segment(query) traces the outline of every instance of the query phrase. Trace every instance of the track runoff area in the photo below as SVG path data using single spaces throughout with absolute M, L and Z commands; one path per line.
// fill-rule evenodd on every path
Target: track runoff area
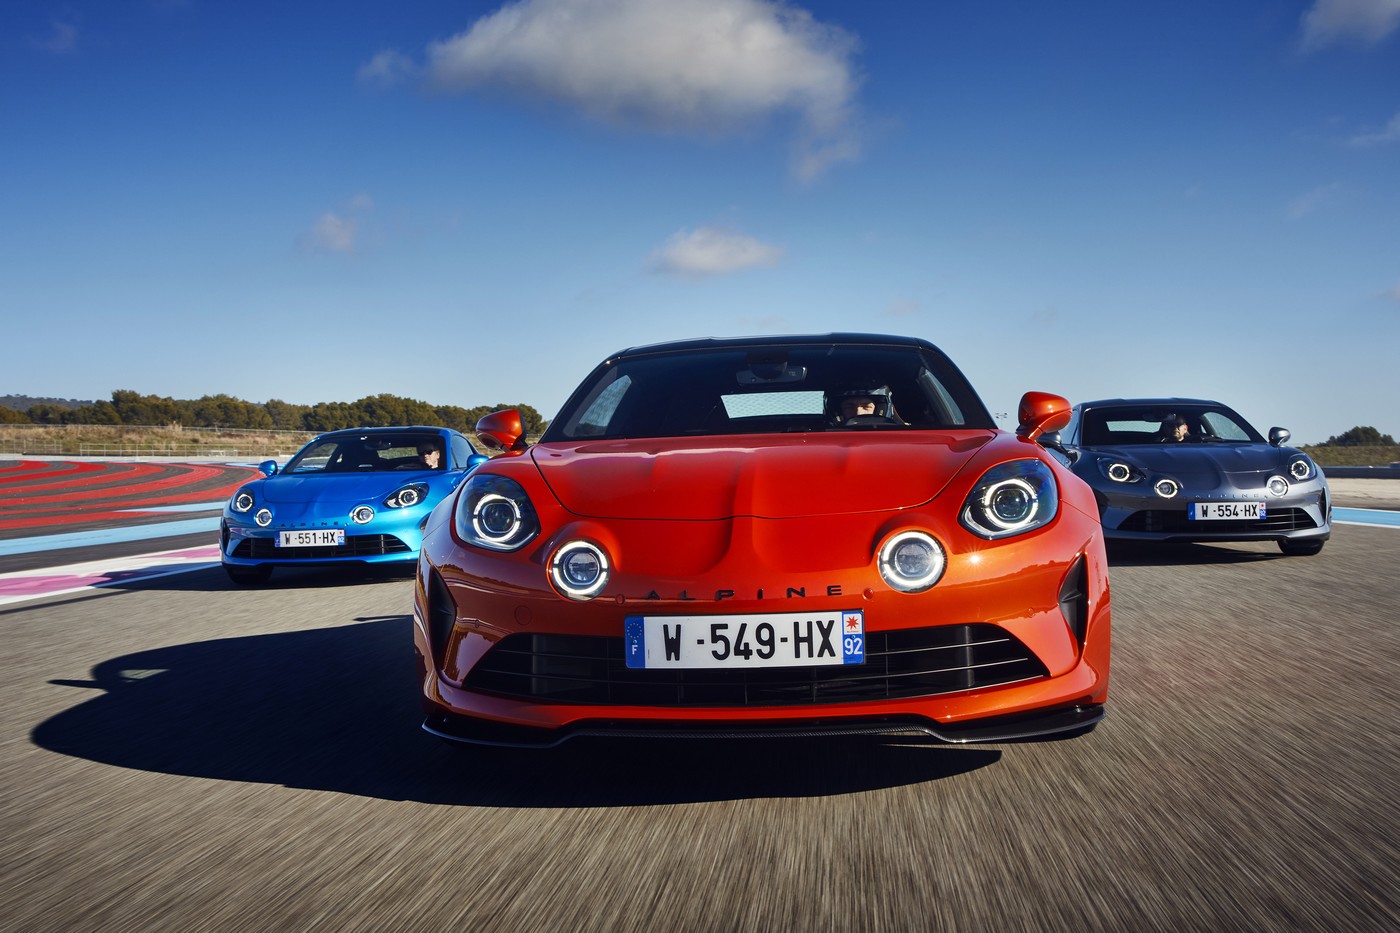
M 167 463 L 103 460 L 78 462 L 22 459 L 0 461 L 0 605 L 216 566 L 218 562 L 217 531 L 222 505 L 238 486 L 258 473 L 252 465 L 212 463 Z
M 20 460 L 0 460 L 0 605 L 210 568 L 218 564 L 217 529 L 222 505 L 237 487 L 257 473 L 251 464 Z M 1400 510 L 1335 507 L 1333 523 L 1379 525 L 1400 529 Z M 1348 480 L 1332 480 L 1335 495 L 1341 492 Z

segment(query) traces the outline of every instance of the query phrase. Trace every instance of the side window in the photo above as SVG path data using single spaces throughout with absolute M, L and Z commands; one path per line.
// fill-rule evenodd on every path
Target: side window
M 1248 441 L 1249 437 L 1246 431 L 1230 418 L 1219 412 L 1206 412 L 1201 417 L 1201 422 L 1211 434 L 1222 440 L 1233 441 Z
M 608 385 L 595 396 L 579 416 L 574 431 L 576 436 L 595 436 L 605 434 L 609 427 L 625 394 L 632 384 L 631 376 L 623 375 Z
M 290 465 L 290 472 L 303 473 L 324 471 L 337 451 L 337 441 L 329 440 L 318 444 L 301 452 L 295 463 Z
M 472 454 L 474 452 L 469 443 L 464 437 L 453 435 L 451 439 L 451 449 L 452 463 L 449 469 L 465 469 Z

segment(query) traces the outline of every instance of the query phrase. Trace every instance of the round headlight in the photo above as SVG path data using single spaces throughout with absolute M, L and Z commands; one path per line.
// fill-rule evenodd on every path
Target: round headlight
M 250 492 L 244 491 L 240 491 L 234 497 L 232 503 L 233 510 L 240 513 L 245 513 L 251 510 L 254 505 L 254 499 Z
M 475 473 L 469 477 L 457 499 L 454 508 L 454 529 L 459 538 L 467 544 L 498 551 L 514 551 L 524 546 L 538 535 L 541 525 L 530 499 L 520 484 L 508 477 L 486 473 Z
M 1131 480 L 1132 476 L 1132 472 L 1128 465 L 1121 462 L 1114 462 L 1108 465 L 1106 471 L 1108 478 L 1116 482 L 1127 482 Z
M 1165 478 L 1158 481 L 1154 486 L 1155 491 L 1161 498 L 1174 498 L 1180 491 L 1180 485 L 1174 480 Z
M 272 512 L 266 508 L 262 508 L 255 514 L 254 519 L 257 524 L 262 527 L 268 526 L 272 520 Z
M 609 563 L 605 552 L 598 546 L 586 541 L 572 541 L 557 549 L 550 561 L 550 572 L 552 580 L 561 593 L 573 599 L 584 600 L 596 596 L 606 585 L 609 575 Z
M 350 514 L 351 520 L 358 524 L 366 524 L 374 518 L 375 512 L 373 508 L 367 505 L 362 505 L 354 508 Z
M 488 494 L 479 500 L 472 514 L 472 523 L 474 528 L 483 538 L 502 543 L 510 540 L 521 524 L 522 514 L 519 505 L 511 499 L 499 494 Z
M 1271 476 L 1267 483 L 1267 488 L 1270 494 L 1276 497 L 1281 497 L 1287 494 L 1289 490 L 1289 485 L 1287 481 L 1283 476 Z
M 410 507 L 418 502 L 420 497 L 416 489 L 411 488 L 407 488 L 400 491 L 396 497 L 400 507 Z
M 1291 462 L 1289 468 L 1289 472 L 1295 480 L 1305 480 L 1311 475 L 1312 471 L 1311 463 L 1306 458 L 1298 458 Z
M 979 479 L 965 499 L 959 519 L 963 527 L 983 538 L 994 540 L 1024 534 L 1047 525 L 1054 519 L 1058 511 L 1057 487 L 1050 467 L 1043 461 L 1033 458 L 1005 462 L 988 469 Z
M 1031 521 L 1036 513 L 1038 498 L 1036 491 L 1028 482 L 1019 478 L 1011 478 L 989 486 L 984 493 L 982 501 L 985 516 L 999 531 L 1015 531 Z
M 881 576 L 890 587 L 901 592 L 920 592 L 930 588 L 939 580 L 946 566 L 946 559 L 943 548 L 932 536 L 920 531 L 905 531 L 890 538 L 879 550 L 878 563 Z

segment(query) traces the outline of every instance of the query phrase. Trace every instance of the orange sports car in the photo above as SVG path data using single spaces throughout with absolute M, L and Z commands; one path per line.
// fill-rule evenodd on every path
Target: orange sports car
M 1064 427 L 1071 411 L 1064 398 L 1034 391 L 1022 397 L 1016 433 L 1000 431 L 961 371 L 932 343 L 905 337 L 835 334 L 776 338 L 704 339 L 625 349 L 595 367 L 534 445 L 526 442 L 517 411 L 496 412 L 478 423 L 478 438 L 497 453 L 436 508 L 428 521 L 417 571 L 413 632 L 426 731 L 454 741 L 546 747 L 577 736 L 920 735 L 958 744 L 1087 731 L 1102 718 L 1109 676 L 1110 600 L 1102 531 L 1092 490 L 1037 444 L 1038 435 Z

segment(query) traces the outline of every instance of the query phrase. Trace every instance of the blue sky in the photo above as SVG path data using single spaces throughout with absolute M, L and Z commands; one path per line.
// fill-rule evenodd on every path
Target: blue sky
M 529 403 L 549 417 L 596 361 L 625 346 L 686 337 L 852 330 L 924 336 L 943 347 L 968 374 L 994 412 L 1010 412 L 1028 388 L 1070 397 L 1178 395 L 1220 398 L 1263 428 L 1280 423 L 1311 443 L 1361 423 L 1400 436 L 1400 0 L 1180 0 L 1176 2 L 936 0 L 777 3 L 766 0 L 522 0 L 518 2 L 212 2 L 208 0 L 10 0 L 0 11 L 0 308 L 6 323 L 0 393 L 106 399 L 115 388 L 188 399 L 222 392 L 254 401 L 345 401 L 384 392 L 445 404 Z

